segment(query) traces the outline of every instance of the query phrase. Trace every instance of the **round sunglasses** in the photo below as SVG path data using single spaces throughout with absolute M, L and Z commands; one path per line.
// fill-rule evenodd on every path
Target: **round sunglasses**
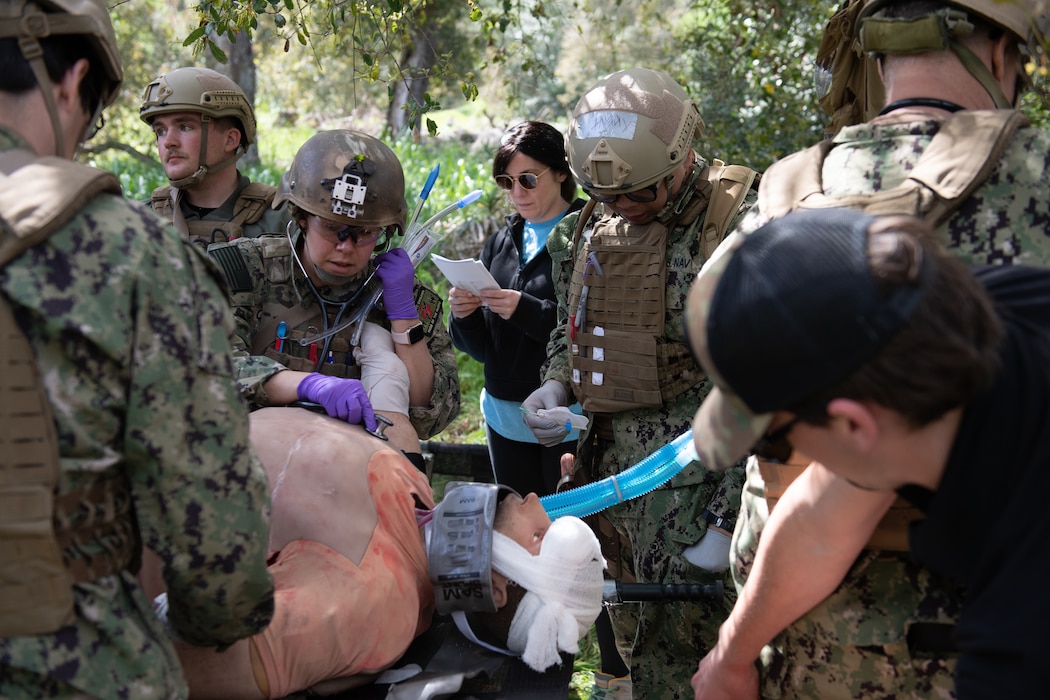
M 494 177 L 496 184 L 503 190 L 510 191 L 516 181 L 521 187 L 527 190 L 531 190 L 536 188 L 540 177 L 552 169 L 549 167 L 543 171 L 535 174 L 526 172 L 522 173 L 515 177 L 505 174 L 498 175 Z

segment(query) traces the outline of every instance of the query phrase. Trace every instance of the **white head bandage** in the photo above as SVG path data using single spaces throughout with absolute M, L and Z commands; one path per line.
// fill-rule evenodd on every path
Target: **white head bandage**
M 578 642 L 588 631 L 601 611 L 605 562 L 597 539 L 589 527 L 577 517 L 565 516 L 556 519 L 545 534 L 538 557 L 534 556 L 511 539 L 498 532 L 493 533 L 492 554 L 492 568 L 515 582 L 527 591 L 521 601 L 510 625 L 508 645 L 512 651 L 521 653 L 523 662 L 539 673 L 561 661 L 560 652 L 578 653 Z

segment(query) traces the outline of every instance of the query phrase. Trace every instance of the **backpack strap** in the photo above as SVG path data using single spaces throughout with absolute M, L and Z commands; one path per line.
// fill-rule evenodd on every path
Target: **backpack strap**
M 759 200 L 763 217 L 778 218 L 800 207 L 812 198 L 824 196 L 822 182 L 822 165 L 833 145 L 832 141 L 823 141 L 811 147 L 784 157 L 769 166 L 759 187 Z
M 761 177 L 759 173 L 745 166 L 737 165 L 726 165 L 723 161 L 715 159 L 709 167 L 707 175 L 709 182 L 713 185 L 701 232 L 701 241 L 704 258 L 708 259 L 725 237 L 732 222 L 739 212 L 749 191 Z
M 169 221 L 172 219 L 173 206 L 172 199 L 172 192 L 173 188 L 169 185 L 165 185 L 155 188 L 148 201 L 148 205 L 162 218 Z
M 276 187 L 258 182 L 252 182 L 239 194 L 235 207 L 235 215 L 231 221 L 240 229 L 245 224 L 251 224 L 260 220 L 270 207 L 276 192 Z
M 193 242 L 202 236 L 201 228 L 220 230 L 227 241 L 238 238 L 242 235 L 244 226 L 259 221 L 270 208 L 277 188 L 263 183 L 250 182 L 238 195 L 234 203 L 232 218 L 226 221 L 187 222 L 181 210 L 181 200 L 184 195 L 183 191 L 167 185 L 156 188 L 151 195 L 150 206 L 163 218 L 172 222 L 177 231 Z
M 1029 119 L 1020 110 L 974 110 L 955 113 L 946 120 L 908 178 L 930 189 L 938 198 L 926 212 L 926 219 L 936 226 L 943 222 L 990 176 L 1012 141 L 1017 130 L 1029 125 Z

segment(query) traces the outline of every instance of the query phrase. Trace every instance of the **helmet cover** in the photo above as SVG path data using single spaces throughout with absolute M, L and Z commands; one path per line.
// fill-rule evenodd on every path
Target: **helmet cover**
M 178 112 L 195 112 L 215 119 L 227 117 L 238 120 L 243 134 L 242 148 L 246 148 L 255 141 L 257 127 L 253 108 L 243 90 L 230 78 L 214 70 L 197 67 L 182 67 L 169 72 L 157 78 L 146 86 L 140 108 L 140 118 L 149 125 L 157 115 Z
M 388 146 L 372 136 L 351 130 L 332 130 L 317 133 L 301 146 L 287 172 L 283 175 L 273 202 L 275 208 L 288 201 L 311 214 L 348 225 L 369 228 L 394 227 L 399 232 L 404 231 L 407 209 L 403 169 L 396 155 Z
M 627 192 L 647 187 L 675 170 L 688 156 L 693 140 L 701 135 L 704 125 L 698 107 L 681 86 L 668 75 L 660 71 L 637 68 L 617 72 L 604 77 L 584 94 L 575 107 L 569 130 L 568 146 L 570 170 L 579 184 L 587 190 L 605 193 Z

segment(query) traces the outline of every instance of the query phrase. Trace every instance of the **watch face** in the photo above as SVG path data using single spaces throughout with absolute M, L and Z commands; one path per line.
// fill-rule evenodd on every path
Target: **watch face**
M 417 325 L 407 331 L 410 344 L 414 344 L 423 340 L 425 336 L 425 332 L 422 325 Z

